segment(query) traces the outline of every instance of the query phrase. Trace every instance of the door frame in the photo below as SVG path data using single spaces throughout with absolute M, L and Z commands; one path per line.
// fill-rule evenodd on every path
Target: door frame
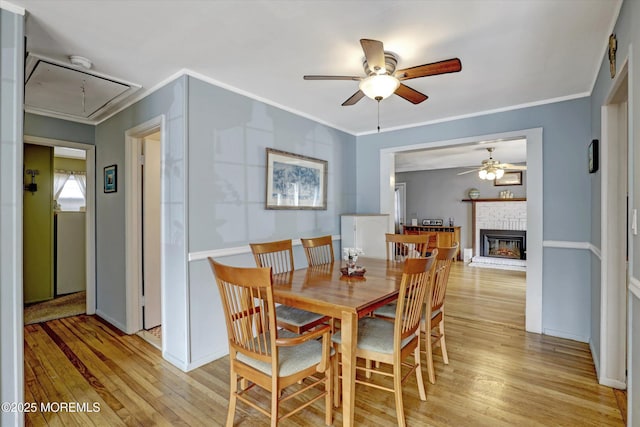
M 466 145 L 480 141 L 495 141 L 517 138 L 525 138 L 527 143 L 527 253 L 525 328 L 527 332 L 542 333 L 542 317 L 543 227 L 543 128 L 532 128 L 522 130 L 431 142 L 380 149 L 380 213 L 389 213 L 390 228 L 394 224 L 393 194 L 395 186 L 395 154 L 403 151 L 459 145 Z
M 399 190 L 401 194 L 402 199 L 401 203 L 402 211 L 404 215 L 402 226 L 404 230 L 404 228 L 407 224 L 406 200 L 406 182 L 398 182 L 400 183 L 395 183 L 394 190 Z M 394 219 L 394 229 L 395 227 L 395 217 Z
M 85 160 L 87 181 L 86 186 L 86 196 L 85 229 L 86 237 L 85 241 L 86 271 L 86 313 L 90 315 L 96 314 L 96 246 L 95 242 L 96 228 L 95 202 L 96 198 L 95 187 L 96 178 L 95 171 L 95 145 L 55 139 L 24 135 L 23 142 L 29 144 L 52 147 L 61 147 L 84 150 L 86 154 Z
M 141 291 L 142 282 L 142 237 L 140 232 L 142 224 L 141 211 L 141 180 L 140 163 L 141 143 L 144 137 L 157 132 L 161 132 L 160 145 L 161 152 L 164 152 L 166 131 L 165 124 L 165 116 L 161 115 L 130 129 L 125 132 L 125 166 L 124 171 L 125 211 L 125 267 L 126 289 L 126 332 L 130 334 L 136 333 L 142 329 Z M 160 286 L 161 290 L 161 324 L 166 325 L 167 319 L 165 307 L 165 281 L 164 272 L 161 268 Z M 164 243 L 161 243 L 161 261 L 165 259 L 165 253 Z M 161 229 L 164 230 L 165 217 L 161 211 Z M 162 338 L 161 342 L 163 355 L 166 348 L 166 340 Z M 161 176 L 161 188 L 165 186 Z M 161 190 L 161 204 L 163 195 Z M 161 233 L 161 242 L 164 238 Z
M 629 198 L 624 207 L 615 202 L 615 195 L 620 191 L 617 170 L 618 163 L 625 160 L 621 144 L 626 143 L 626 153 L 632 153 L 633 130 L 632 121 L 628 119 L 632 116 L 632 75 L 629 71 L 631 53 L 622 64 L 601 107 L 602 141 L 600 152 L 601 174 L 601 229 L 600 316 L 600 355 L 598 377 L 600 383 L 610 387 L 625 389 L 627 385 L 626 374 L 627 362 L 626 358 L 627 344 L 627 290 L 631 271 L 621 271 L 617 262 L 620 256 L 624 256 L 627 249 L 620 240 L 618 231 L 615 227 L 621 225 L 615 219 L 626 213 L 627 221 L 629 217 L 629 210 L 633 205 L 633 195 L 631 191 L 633 156 L 627 155 L 627 174 L 626 179 Z M 625 142 L 619 128 L 620 114 L 626 114 L 627 133 Z M 627 109 L 621 113 L 619 94 L 623 91 L 625 82 Z M 627 242 L 631 242 L 630 230 L 627 222 L 626 227 Z M 629 245 L 629 259 L 632 259 L 633 247 Z M 621 286 L 623 280 L 626 286 Z

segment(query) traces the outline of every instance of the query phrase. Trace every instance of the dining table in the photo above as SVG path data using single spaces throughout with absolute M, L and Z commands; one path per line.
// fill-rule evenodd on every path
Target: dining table
M 343 412 L 343 426 L 354 426 L 356 363 L 356 351 L 358 331 L 358 320 L 385 304 L 395 301 L 398 297 L 404 263 L 372 258 L 358 257 L 358 265 L 365 269 L 363 277 L 343 275 L 341 271 L 342 264 L 338 260 L 333 263 L 298 269 L 291 272 L 273 275 L 273 289 L 275 302 L 339 319 L 342 338 L 341 344 Z

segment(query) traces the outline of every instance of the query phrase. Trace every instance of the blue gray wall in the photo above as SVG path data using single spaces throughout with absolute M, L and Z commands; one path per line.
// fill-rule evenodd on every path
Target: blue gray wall
M 96 313 L 122 329 L 127 329 L 125 259 L 125 208 L 126 186 L 124 181 L 125 171 L 125 132 L 150 120 L 161 116 L 165 116 L 165 129 L 162 151 L 162 216 L 165 227 L 162 232 L 163 247 L 162 274 L 167 284 L 162 295 L 165 305 L 165 312 L 170 314 L 172 321 L 163 325 L 164 355 L 173 360 L 186 364 L 188 357 L 187 291 L 186 234 L 186 119 L 185 112 L 187 77 L 182 77 L 170 83 L 100 124 L 96 127 L 96 170 L 100 172 L 108 165 L 117 165 L 117 193 L 104 193 L 102 172 L 97 175 L 96 217 L 97 301 Z
M 543 240 L 584 244 L 590 241 L 591 231 L 591 184 L 586 165 L 586 150 L 591 135 L 590 98 L 582 98 L 573 100 L 413 128 L 357 137 L 357 155 L 360 165 L 368 165 L 357 169 L 358 212 L 374 212 L 379 210 L 379 178 L 380 150 L 384 148 L 404 146 L 543 127 Z M 545 248 L 543 256 L 543 329 L 545 333 L 587 341 L 591 332 L 591 318 L 590 255 L 586 250 Z
M 507 190 L 513 192 L 515 198 L 521 198 L 526 197 L 526 171 L 523 171 L 523 185 L 517 186 L 495 186 L 493 181 L 479 180 L 477 173 L 457 174 L 469 170 L 469 168 L 451 168 L 445 169 L 405 172 L 396 173 L 396 183 L 406 182 L 406 223 L 411 225 L 411 218 L 417 218 L 420 225 L 423 218 L 442 218 L 446 224 L 449 218 L 453 216 L 455 225 L 461 226 L 461 248 L 472 248 L 472 207 L 470 202 L 462 202 L 462 199 L 468 199 L 468 192 L 472 187 L 480 190 L 480 198 L 498 198 L 500 191 Z
M 91 125 L 68 121 L 55 118 L 27 113 L 25 113 L 24 120 L 24 135 L 67 141 L 95 145 L 95 126 Z
M 197 254 L 208 253 L 226 264 L 255 266 L 247 245 L 251 242 L 340 234 L 340 214 L 355 211 L 356 204 L 354 196 L 356 189 L 355 137 L 310 120 L 212 85 L 194 78 L 189 78 L 188 109 L 189 252 L 193 260 L 189 265 L 191 360 L 195 366 L 227 353 L 226 331 L 217 289 L 208 262 Z M 327 210 L 316 211 L 296 210 L 265 210 L 266 176 L 266 147 L 303 155 L 328 161 Z M 304 267 L 307 261 L 298 247 L 294 254 L 296 267 Z M 240 255 L 225 256 L 225 248 L 239 248 Z
M 24 47 L 24 16 L 0 8 L 0 47 L 1 55 L 0 78 L 1 82 L 0 89 L 0 380 L 0 402 L 21 402 L 24 398 L 23 366 L 22 271 L 22 222 L 23 104 L 24 71 L 23 67 Z M 0 425 L 21 425 L 24 415 L 19 411 L 12 412 L 3 410 L 0 414 Z

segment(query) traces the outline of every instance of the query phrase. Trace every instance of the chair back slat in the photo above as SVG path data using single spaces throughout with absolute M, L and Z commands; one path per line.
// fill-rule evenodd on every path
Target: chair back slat
M 459 245 L 457 243 L 452 247 L 438 247 L 437 259 L 434 274 L 434 280 L 433 289 L 431 295 L 431 312 L 441 309 L 444 303 L 446 291 L 451 265 Z
M 239 351 L 256 359 L 271 362 L 275 351 L 275 341 L 276 335 L 275 314 L 271 277 L 271 268 L 245 268 L 233 267 L 220 264 L 209 258 L 210 264 L 215 276 L 222 302 L 228 334 L 230 351 Z
M 303 247 L 308 261 L 309 266 L 315 266 L 334 262 L 334 254 L 331 235 L 312 238 L 302 238 L 301 241 Z
M 395 322 L 395 336 L 400 338 L 396 340 L 396 345 L 399 345 L 400 341 L 415 333 L 419 327 L 421 322 L 425 299 L 429 285 L 430 271 L 436 260 L 435 254 L 425 258 L 409 258 L 405 260 L 404 269 L 400 287 L 400 291 L 396 308 L 396 319 L 403 319 Z
M 273 270 L 273 274 L 278 274 L 293 271 L 294 269 L 294 260 L 293 256 L 292 243 L 291 239 L 284 240 L 265 243 L 252 243 L 250 245 L 257 267 L 271 267 Z
M 387 260 L 404 262 L 404 260 L 410 258 L 425 257 L 427 253 L 430 235 L 426 234 L 421 235 L 409 234 L 394 234 L 386 233 L 385 236 Z

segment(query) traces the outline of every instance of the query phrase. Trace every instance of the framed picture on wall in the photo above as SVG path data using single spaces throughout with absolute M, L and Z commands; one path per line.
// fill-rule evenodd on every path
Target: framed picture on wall
M 588 153 L 588 169 L 589 173 L 594 173 L 598 170 L 599 166 L 599 142 L 596 138 L 589 144 Z
M 294 209 L 327 210 L 327 161 L 267 148 L 266 183 L 266 209 Z
M 505 186 L 522 185 L 522 171 L 513 171 L 511 172 L 505 172 L 501 178 L 495 178 L 494 182 L 494 186 Z
M 112 193 L 117 191 L 117 165 L 113 164 L 104 168 L 104 193 Z

